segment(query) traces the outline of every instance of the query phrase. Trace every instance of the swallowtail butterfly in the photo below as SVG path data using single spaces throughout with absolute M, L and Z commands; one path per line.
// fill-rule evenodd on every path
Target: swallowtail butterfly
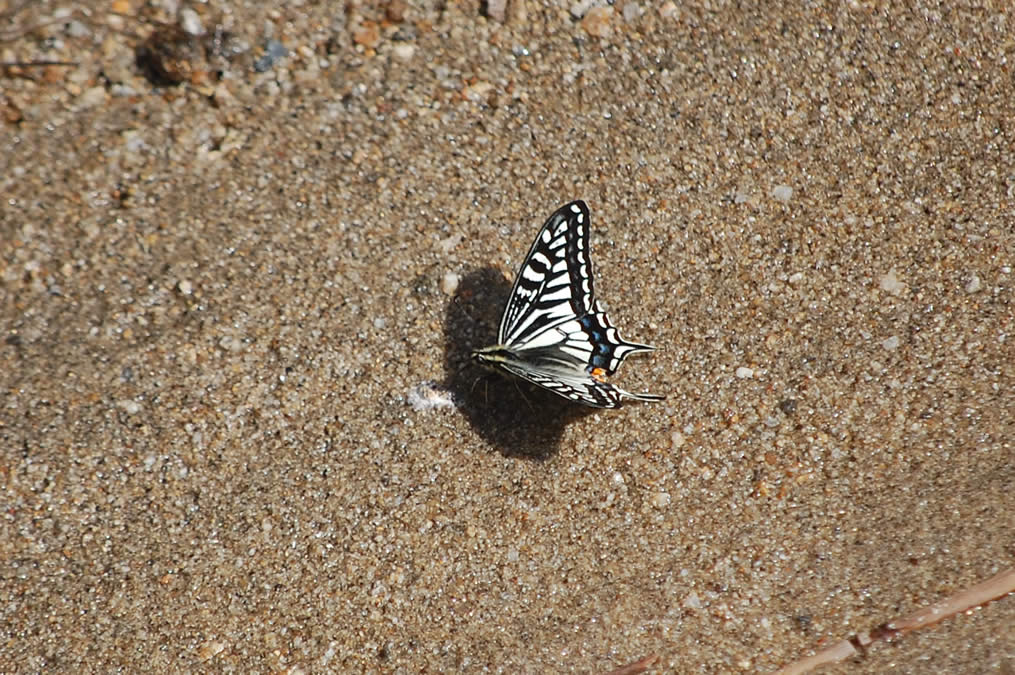
M 606 377 L 613 374 L 629 354 L 654 350 L 652 346 L 624 341 L 609 320 L 594 294 L 589 239 L 589 209 L 580 199 L 564 206 L 551 215 L 538 234 L 517 275 L 500 323 L 497 345 L 473 351 L 472 357 L 481 364 L 515 375 L 563 397 L 593 407 L 618 408 L 623 398 L 647 401 L 665 397 L 646 393 L 630 393 L 606 382 Z

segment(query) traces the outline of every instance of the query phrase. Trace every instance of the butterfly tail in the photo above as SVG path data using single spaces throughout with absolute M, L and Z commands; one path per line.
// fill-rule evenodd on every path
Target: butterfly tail
M 615 388 L 622 398 L 628 398 L 641 401 L 656 401 L 665 400 L 666 396 L 662 395 L 651 394 L 646 392 L 638 393 L 634 393 L 615 387 Z

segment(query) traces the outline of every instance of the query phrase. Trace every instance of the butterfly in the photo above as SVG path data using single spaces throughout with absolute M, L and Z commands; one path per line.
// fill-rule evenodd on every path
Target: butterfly
M 471 357 L 482 365 L 514 375 L 570 400 L 592 407 L 617 408 L 625 397 L 645 401 L 660 400 L 665 397 L 646 393 L 631 393 L 606 382 L 606 377 L 613 374 L 629 354 L 655 349 L 648 345 L 624 341 L 595 297 L 590 257 L 589 210 L 582 200 L 563 205 L 543 225 L 518 272 L 500 323 L 497 345 L 473 351 Z

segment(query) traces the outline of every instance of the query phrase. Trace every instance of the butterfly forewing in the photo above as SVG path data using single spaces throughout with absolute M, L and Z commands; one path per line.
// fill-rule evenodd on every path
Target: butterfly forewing
M 525 343 L 555 324 L 587 313 L 594 302 L 593 284 L 589 259 L 588 210 L 584 202 L 578 201 L 563 207 L 551 216 L 540 231 L 516 276 L 513 288 L 501 322 L 498 340 L 504 345 Z

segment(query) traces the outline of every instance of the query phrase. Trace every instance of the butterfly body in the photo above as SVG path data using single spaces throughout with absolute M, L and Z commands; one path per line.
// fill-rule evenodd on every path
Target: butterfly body
M 500 324 L 497 345 L 474 351 L 472 357 L 483 365 L 514 375 L 571 400 L 593 407 L 618 408 L 622 399 L 659 400 L 662 396 L 630 393 L 606 382 L 629 354 L 654 350 L 651 346 L 624 341 L 594 296 L 592 269 L 589 254 L 589 212 L 585 203 L 579 200 L 559 208 L 543 226 L 518 272 Z

